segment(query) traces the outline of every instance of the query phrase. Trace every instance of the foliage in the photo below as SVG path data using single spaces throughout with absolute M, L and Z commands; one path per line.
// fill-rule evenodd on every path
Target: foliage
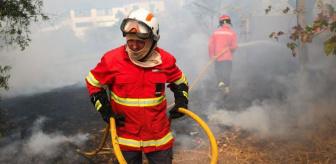
M 10 74 L 9 76 L 8 71 L 12 68 L 9 66 L 3 66 L 5 67 L 0 66 L 0 88 L 3 88 L 7 90 L 9 89 L 8 84 L 8 79 L 10 78 Z
M 336 35 L 333 36 L 325 42 L 324 43 L 324 50 L 327 55 L 333 54 L 336 55 Z
M 42 0 L 0 0 L 0 48 L 9 45 L 14 46 L 18 46 L 22 51 L 26 48 L 31 40 L 29 36 L 30 36 L 30 24 L 33 22 L 37 22 L 42 19 L 42 20 L 46 20 L 49 18 L 44 14 L 42 12 L 42 8 L 43 4 Z M 10 76 L 8 72 L 11 68 L 8 66 L 0 66 L 0 89 L 3 88 L 8 90 L 8 80 Z
M 42 7 L 43 3 L 42 0 L 0 0 L 0 36 L 1 40 L 0 47 L 4 47 L 6 45 L 18 46 L 22 51 L 26 48 L 31 40 L 29 36 L 30 32 L 29 25 L 30 27 L 31 22 L 37 22 L 41 19 L 46 20 L 49 18 L 44 14 L 42 12 Z
M 327 56 L 332 54 L 336 56 L 336 21 L 335 16 L 336 18 L 336 12 L 334 8 L 329 4 L 327 4 L 323 7 L 328 10 L 324 11 L 321 10 L 321 12 L 313 22 L 313 23 L 304 27 L 300 25 L 295 26 L 292 28 L 292 32 L 290 33 L 289 38 L 291 40 L 288 44 L 287 42 L 287 47 L 292 50 L 293 57 L 294 56 L 296 56 L 296 48 L 298 47 L 297 42 L 299 41 L 302 43 L 308 43 L 312 42 L 313 38 L 317 36 L 319 34 L 323 32 L 330 32 L 331 34 L 329 38 L 324 42 L 324 51 Z M 279 36 L 284 34 L 283 32 L 279 31 L 278 33 L 274 32 L 272 32 L 268 37 L 273 38 L 277 40 Z M 284 11 L 288 12 L 286 8 Z
M 44 14 L 42 12 L 42 7 L 43 5 L 42 0 L 0 0 L 0 48 L 7 46 L 11 46 L 18 47 L 23 51 L 29 44 L 30 40 L 30 24 L 33 22 L 37 22 L 40 20 L 46 20 L 49 18 Z M 8 90 L 9 88 L 8 84 L 10 66 L 0 66 L 0 89 Z M 9 130 L 9 125 L 7 125 L 6 114 L 1 108 L 0 111 L 0 138 L 8 128 Z

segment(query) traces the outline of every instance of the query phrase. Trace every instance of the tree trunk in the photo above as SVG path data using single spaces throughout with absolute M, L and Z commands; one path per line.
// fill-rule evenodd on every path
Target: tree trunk
M 300 69 L 306 70 L 305 69 L 305 68 L 308 62 L 309 58 L 308 59 L 307 45 L 305 43 L 301 42 L 299 42 L 298 47 L 298 53 L 300 64 Z M 307 11 L 305 11 L 305 0 L 297 0 L 297 7 L 296 5 L 297 11 L 297 24 L 301 26 L 303 29 L 306 25 L 305 14 Z

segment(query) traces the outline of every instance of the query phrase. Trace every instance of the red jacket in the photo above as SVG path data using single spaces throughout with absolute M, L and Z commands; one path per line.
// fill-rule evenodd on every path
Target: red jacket
M 226 25 L 223 25 L 215 31 L 214 31 L 209 40 L 209 56 L 212 58 L 218 55 L 217 61 L 222 61 L 227 60 L 231 61 L 233 57 L 232 54 L 232 49 L 233 51 L 236 47 L 237 49 L 237 38 L 236 33 L 232 30 L 230 26 Z
M 117 128 L 117 133 L 119 137 L 119 142 L 121 150 L 141 150 L 146 153 L 171 148 L 174 140 L 170 128 L 170 124 L 166 112 L 167 104 L 165 96 L 165 83 L 176 83 L 187 82 L 180 69 L 175 64 L 175 59 L 172 55 L 160 48 L 156 48 L 156 51 L 160 53 L 162 60 L 162 64 L 151 68 L 143 68 L 136 65 L 131 62 L 125 50 L 125 46 L 121 46 L 106 53 L 96 67 L 90 71 L 89 75 L 86 79 L 87 85 L 90 95 L 99 91 L 103 85 L 107 86 L 111 92 L 111 105 L 114 112 L 125 116 L 125 126 Z

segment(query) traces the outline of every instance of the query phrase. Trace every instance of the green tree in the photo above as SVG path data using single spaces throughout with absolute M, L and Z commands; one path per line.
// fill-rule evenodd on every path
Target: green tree
M 2 47 L 6 45 L 11 45 L 20 47 L 23 51 L 28 45 L 31 40 L 29 36 L 30 34 L 30 25 L 32 22 L 36 22 L 40 20 L 45 20 L 49 18 L 42 13 L 42 8 L 43 4 L 42 0 L 0 0 L 0 35 L 1 41 L 0 46 Z
M 8 84 L 8 80 L 10 76 L 8 73 L 10 69 L 10 67 L 8 66 L 3 66 L 5 67 L 0 66 L 0 88 L 3 88 L 7 90 L 9 89 Z
M 31 23 L 37 22 L 41 20 L 47 20 L 48 18 L 42 11 L 43 4 L 42 0 L 0 0 L 0 49 L 6 46 L 10 46 L 17 47 L 23 50 L 28 46 L 31 40 L 30 37 L 30 27 Z M 3 89 L 8 90 L 9 88 L 8 84 L 10 66 L 0 66 L 0 90 Z M 1 122 L 0 131 L 0 135 L 1 137 L 7 128 L 6 119 L 6 113 L 0 109 L 0 124 Z
M 11 46 L 18 47 L 23 51 L 28 45 L 31 40 L 29 36 L 30 36 L 30 26 L 32 22 L 37 22 L 41 20 L 46 20 L 49 18 L 44 14 L 42 12 L 42 8 L 43 4 L 42 0 L 0 0 L 0 48 L 7 46 Z M 8 71 L 10 70 L 10 66 L 0 66 L 0 88 L 8 89 L 8 81 L 9 77 Z

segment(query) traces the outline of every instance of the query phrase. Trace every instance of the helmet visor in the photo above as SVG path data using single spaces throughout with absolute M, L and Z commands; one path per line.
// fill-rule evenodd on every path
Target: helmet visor
M 147 39 L 151 37 L 152 36 L 152 32 L 148 26 L 142 22 L 136 21 L 138 20 L 130 19 L 124 19 L 122 23 L 120 28 L 123 33 L 123 37 L 124 36 L 128 34 L 134 34 L 141 39 Z

